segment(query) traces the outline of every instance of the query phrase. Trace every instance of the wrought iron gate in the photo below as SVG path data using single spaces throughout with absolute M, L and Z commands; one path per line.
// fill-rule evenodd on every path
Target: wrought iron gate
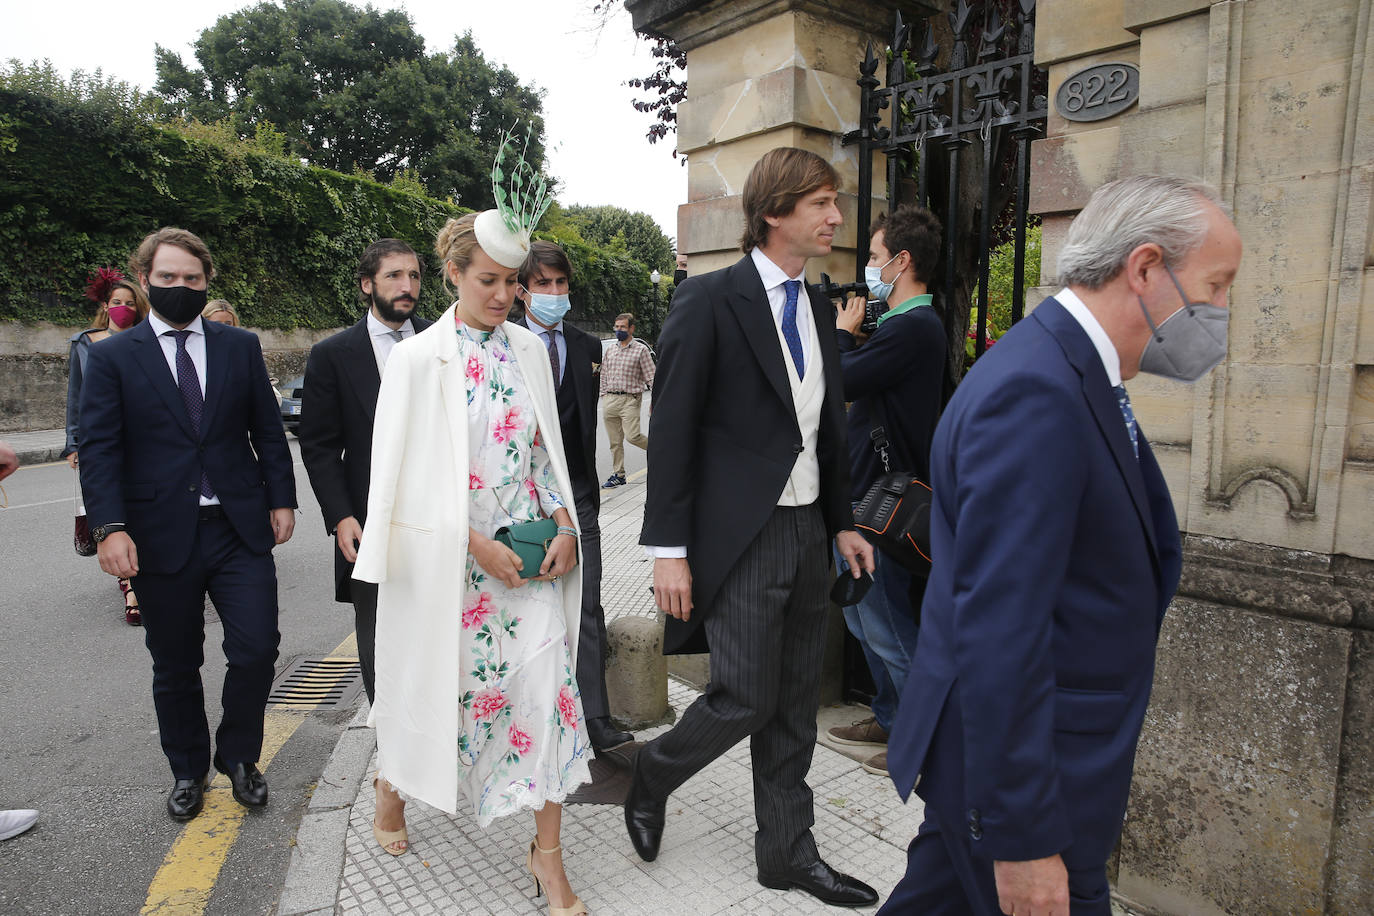
M 933 292 L 951 340 L 962 340 L 968 326 L 969 283 L 963 279 L 976 264 L 977 309 L 976 355 L 986 349 L 989 263 L 999 227 L 1014 238 L 1013 323 L 1023 315 L 1031 141 L 1043 132 L 1047 111 L 1047 78 L 1033 63 L 1035 0 L 990 0 L 978 6 L 960 0 L 946 15 L 948 56 L 943 55 L 938 16 L 912 28 L 897 12 L 884 88 L 875 75 L 884 57 L 869 46 L 861 68 L 861 125 L 844 138 L 845 144 L 859 143 L 858 219 L 860 236 L 856 258 L 856 281 L 861 281 L 868 254 L 866 234 L 871 221 L 874 150 L 885 153 L 889 207 L 910 201 L 933 210 L 944 228 L 942 267 Z M 977 143 L 979 156 L 971 174 L 965 151 Z M 966 200 L 968 189 L 980 191 L 977 204 Z M 908 183 L 914 177 L 914 201 Z M 890 112 L 885 126 L 882 111 Z
M 1031 142 L 1044 131 L 1047 112 L 1047 77 L 1033 62 L 1035 0 L 988 0 L 976 8 L 965 0 L 958 0 L 948 14 L 908 25 L 898 12 L 888 56 L 869 46 L 861 68 L 861 125 L 844 138 L 845 145 L 859 144 L 858 240 L 854 280 L 862 284 L 871 220 L 874 150 L 885 154 L 889 208 L 914 202 L 935 212 L 945 230 L 941 266 L 932 288 L 950 346 L 945 393 L 947 397 L 961 376 L 971 300 L 977 307 L 975 358 L 987 347 L 990 259 L 995 245 L 1009 235 L 1014 247 L 1011 321 L 1023 317 Z M 856 640 L 847 636 L 844 662 L 846 698 L 868 701 L 873 694 L 867 663 Z M 877 70 L 884 59 L 886 84 L 880 88 Z

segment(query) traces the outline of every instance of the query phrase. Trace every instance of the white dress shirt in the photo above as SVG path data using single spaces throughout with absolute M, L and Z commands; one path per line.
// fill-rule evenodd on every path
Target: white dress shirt
M 185 346 L 195 368 L 203 400 L 206 396 L 207 374 L 207 356 L 203 320 L 199 315 L 184 330 L 191 332 L 187 338 Z M 177 341 L 173 333 L 176 329 L 170 326 L 150 310 L 147 319 L 160 345 L 171 374 L 174 386 L 179 387 L 176 363 Z M 221 504 L 218 496 L 206 497 L 202 494 L 199 499 L 200 506 L 217 505 Z
M 1098 352 L 1110 384 L 1114 387 L 1122 385 L 1119 355 L 1105 331 L 1092 313 L 1077 295 L 1067 288 L 1057 293 L 1054 297 L 1082 327 Z
M 377 318 L 369 308 L 366 316 L 367 326 L 378 371 L 379 378 L 384 371 L 387 360 L 398 341 L 392 335 L 392 329 Z M 403 339 L 414 336 L 415 332 L 411 321 L 408 317 L 399 328 Z

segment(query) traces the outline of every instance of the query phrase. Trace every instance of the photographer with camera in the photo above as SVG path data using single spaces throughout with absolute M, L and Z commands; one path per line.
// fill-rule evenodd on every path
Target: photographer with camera
M 855 340 L 865 322 L 866 297 L 856 294 L 836 312 L 836 337 L 841 356 L 845 400 L 852 402 L 847 416 L 852 479 L 851 501 L 857 503 L 886 468 L 872 438 L 876 426 L 884 428 L 892 467 L 909 470 L 924 481 L 929 481 L 929 452 L 941 405 L 941 387 L 946 357 L 946 334 L 928 291 L 941 249 L 941 228 L 935 216 L 921 207 L 903 206 L 879 217 L 871 228 L 870 256 L 865 273 L 869 296 L 886 305 L 864 345 Z M 838 744 L 882 749 L 863 764 L 867 771 L 886 776 L 886 741 L 915 651 L 919 622 L 919 597 L 924 585 L 880 550 L 875 552 L 874 584 L 856 605 L 844 607 L 845 622 L 864 650 L 876 687 L 871 717 L 848 726 L 830 728 L 827 735 Z

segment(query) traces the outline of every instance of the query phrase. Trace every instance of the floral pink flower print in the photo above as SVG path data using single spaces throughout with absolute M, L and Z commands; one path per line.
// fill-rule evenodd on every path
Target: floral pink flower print
M 469 490 L 482 489 L 484 486 L 483 482 L 478 475 L 470 472 L 469 477 Z
M 470 629 L 480 626 L 495 609 L 492 605 L 492 595 L 488 592 L 481 592 L 473 602 L 462 612 L 462 629 Z
M 499 689 L 490 688 L 477 693 L 473 698 L 472 707 L 477 718 L 493 718 L 506 706 L 507 701 L 504 695 Z
M 493 439 L 499 443 L 504 443 L 510 440 L 515 432 L 520 428 L 520 411 L 518 407 L 513 406 L 508 409 L 504 418 L 497 423 L 493 431 Z
M 468 358 L 466 366 L 466 374 L 468 379 L 475 385 L 480 385 L 484 381 L 485 375 L 483 366 L 478 356 L 475 353 Z
M 525 483 L 526 490 L 528 496 L 532 502 L 537 502 L 537 490 L 532 480 L 526 478 Z
M 521 754 L 528 753 L 532 746 L 532 740 L 530 735 L 518 725 L 512 725 L 508 732 L 508 737 L 511 747 L 517 752 Z
M 575 728 L 577 723 L 577 710 L 575 696 L 569 686 L 565 685 L 560 688 L 557 701 L 560 716 L 566 726 L 570 728 Z

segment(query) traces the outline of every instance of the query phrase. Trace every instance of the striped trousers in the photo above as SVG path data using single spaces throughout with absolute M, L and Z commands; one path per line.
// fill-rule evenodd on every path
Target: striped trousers
M 640 749 L 640 771 L 649 791 L 664 798 L 745 737 L 750 739 L 756 822 L 756 860 L 760 870 L 774 872 L 811 865 L 820 857 L 810 828 L 814 825 L 813 794 L 806 781 L 814 751 L 830 570 L 829 541 L 819 507 L 778 507 L 728 574 L 709 608 L 700 608 L 711 651 L 710 682 L 705 693 L 688 708 L 676 726 Z

